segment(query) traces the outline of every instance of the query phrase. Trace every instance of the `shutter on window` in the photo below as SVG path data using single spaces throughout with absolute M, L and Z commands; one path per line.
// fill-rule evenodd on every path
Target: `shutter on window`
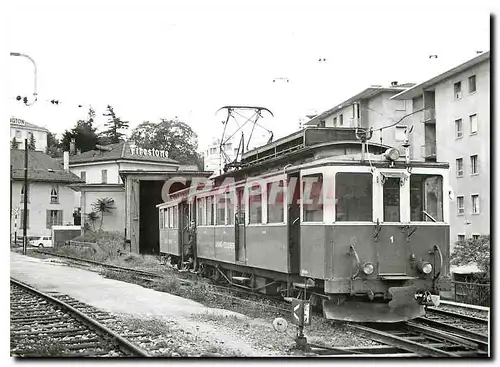
M 46 210 L 46 227 L 47 229 L 51 229 L 51 210 Z
M 62 225 L 63 219 L 63 212 L 62 210 L 58 210 L 57 213 L 57 225 Z

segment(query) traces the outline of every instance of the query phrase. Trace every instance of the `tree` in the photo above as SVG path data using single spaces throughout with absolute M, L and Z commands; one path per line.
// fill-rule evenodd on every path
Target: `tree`
M 201 157 L 197 152 L 198 145 L 197 140 L 197 135 L 188 124 L 178 120 L 171 120 L 161 119 L 160 123 L 152 123 L 147 121 L 142 123 L 135 128 L 132 133 L 130 139 L 136 142 L 141 147 L 145 149 L 151 149 L 153 148 L 167 151 L 169 157 L 183 163 L 196 164 L 202 171 L 203 165 Z
M 92 208 L 96 213 L 100 213 L 101 220 L 99 230 L 103 229 L 102 228 L 103 220 L 105 212 L 106 213 L 110 213 L 116 208 L 114 205 L 114 199 L 107 197 L 105 198 L 98 198 L 96 202 L 92 204 Z
M 70 146 L 71 139 L 74 138 L 75 140 L 75 148 L 80 150 L 82 152 L 88 151 L 94 149 L 96 145 L 100 143 L 98 135 L 96 132 L 97 128 L 93 127 L 93 123 L 95 118 L 95 112 L 90 106 L 89 110 L 88 115 L 86 120 L 78 120 L 76 126 L 69 131 L 67 129 L 63 134 L 61 144 L 61 148 L 66 151 L 69 150 Z
M 121 132 L 121 130 L 126 130 L 129 126 L 129 122 L 121 120 L 121 118 L 117 117 L 112 106 L 108 105 L 107 110 L 103 115 L 109 117 L 109 120 L 104 124 L 108 129 L 104 131 L 101 135 L 101 137 L 107 144 L 111 144 L 118 143 L 125 140 L 123 137 L 125 136 L 125 133 Z
M 450 264 L 459 266 L 468 265 L 475 263 L 480 270 L 485 273 L 488 278 L 490 274 L 490 235 L 483 235 L 476 239 L 472 238 L 457 242 L 451 256 Z
M 36 149 L 36 141 L 34 137 L 34 134 L 30 133 L 29 136 L 30 134 L 28 145 L 28 149 L 32 151 L 35 151 Z
M 48 132 L 47 137 L 47 143 L 46 154 L 47 154 L 53 158 L 61 157 L 63 156 L 63 152 L 61 144 L 54 133 Z
M 90 222 L 92 225 L 93 230 L 95 231 L 95 223 L 99 217 L 96 212 L 92 211 L 86 215 L 87 222 Z
M 11 142 L 11 149 L 17 149 L 19 144 L 14 136 Z

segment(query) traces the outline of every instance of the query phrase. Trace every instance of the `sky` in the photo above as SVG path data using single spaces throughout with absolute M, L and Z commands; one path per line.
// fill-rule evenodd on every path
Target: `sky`
M 102 115 L 109 103 L 122 119 L 130 122 L 130 131 L 143 121 L 157 122 L 161 118 L 177 118 L 190 124 L 198 136 L 200 149 L 222 134 L 224 112 L 215 113 L 224 105 L 258 105 L 270 109 L 275 117 L 266 116 L 260 121 L 276 138 L 298 130 L 300 119 L 311 113 L 327 110 L 372 85 L 390 85 L 391 81 L 419 83 L 476 56 L 476 51 L 490 50 L 490 15 L 492 8 L 489 2 L 409 1 L 262 2 L 182 1 L 92 1 L 16 1 L 11 4 L 4 18 L 7 51 L 27 54 L 36 62 L 38 101 L 29 107 L 15 100 L 16 95 L 32 97 L 34 86 L 34 66 L 27 58 L 10 56 L 6 59 L 5 86 L 7 114 L 46 127 L 59 136 L 87 114 L 90 105 L 96 110 L 98 127 L 101 131 L 107 118 Z M 50 104 L 51 99 L 60 101 L 59 105 Z

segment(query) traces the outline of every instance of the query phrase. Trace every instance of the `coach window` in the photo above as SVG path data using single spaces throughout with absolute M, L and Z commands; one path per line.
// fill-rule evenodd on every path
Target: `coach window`
M 205 213 L 205 202 L 206 204 L 205 198 L 200 198 L 198 199 L 197 200 L 197 224 L 198 226 L 202 226 L 205 225 L 204 215 Z
M 249 223 L 262 223 L 262 195 L 261 186 L 258 184 L 254 184 L 249 190 Z
M 322 196 L 323 188 L 323 174 L 315 174 L 313 175 L 302 176 L 302 180 L 303 194 L 302 198 L 303 212 L 303 222 L 323 222 L 323 200 Z
M 443 222 L 443 181 L 442 176 L 438 175 L 412 174 L 410 178 L 410 207 L 411 211 L 410 220 L 412 221 Z
M 226 224 L 228 225 L 232 225 L 234 221 L 234 202 L 233 197 L 231 193 L 227 193 L 225 194 L 226 208 L 226 217 L 227 221 Z
M 336 221 L 372 221 L 372 210 L 373 206 L 372 199 L 372 191 L 373 182 L 371 173 L 337 173 L 335 181 Z
M 178 228 L 178 208 L 179 207 L 175 206 L 171 209 L 173 209 L 173 228 Z
M 283 180 L 267 183 L 267 223 L 284 223 L 284 195 Z
M 160 229 L 164 228 L 164 209 L 160 209 L 159 214 L 159 227 Z
M 383 194 L 384 222 L 400 222 L 400 178 L 391 177 L 385 179 L 383 186 Z
M 214 197 L 212 196 L 208 196 L 206 199 L 206 225 L 214 225 Z
M 225 225 L 226 205 L 226 201 L 225 196 L 226 195 L 222 194 L 216 197 L 217 201 L 216 205 L 217 209 L 216 222 L 217 225 Z

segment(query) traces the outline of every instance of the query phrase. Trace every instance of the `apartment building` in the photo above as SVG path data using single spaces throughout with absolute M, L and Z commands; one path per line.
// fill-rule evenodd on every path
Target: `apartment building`
M 453 247 L 455 241 L 490 233 L 490 63 L 490 52 L 485 52 L 470 60 L 392 97 L 393 101 L 412 101 L 413 109 L 415 113 L 412 117 L 416 133 L 423 137 L 422 152 L 425 160 L 432 161 L 450 162 L 450 181 L 452 192 L 450 230 L 450 239 Z
M 409 120 L 404 119 L 394 127 L 380 130 L 381 128 L 394 123 L 398 121 L 413 110 L 412 100 L 396 100 L 390 98 L 415 85 L 411 83 L 399 84 L 393 81 L 389 87 L 374 85 L 366 89 L 309 120 L 304 126 L 329 127 L 358 127 L 373 128 L 373 134 L 370 142 L 379 143 L 392 146 L 400 149 L 401 156 L 405 154 L 402 145 L 405 139 L 405 133 L 410 127 Z M 421 150 L 416 148 L 419 142 L 413 142 L 410 135 L 410 155 L 412 159 L 421 160 L 422 158 Z
M 224 148 L 224 152 L 227 157 L 224 156 L 220 151 L 220 139 L 216 139 L 214 138 L 210 144 L 202 152 L 204 159 L 204 171 L 211 171 L 218 174 L 222 172 L 223 165 L 234 160 L 238 151 L 238 142 L 235 138 L 225 144 Z

